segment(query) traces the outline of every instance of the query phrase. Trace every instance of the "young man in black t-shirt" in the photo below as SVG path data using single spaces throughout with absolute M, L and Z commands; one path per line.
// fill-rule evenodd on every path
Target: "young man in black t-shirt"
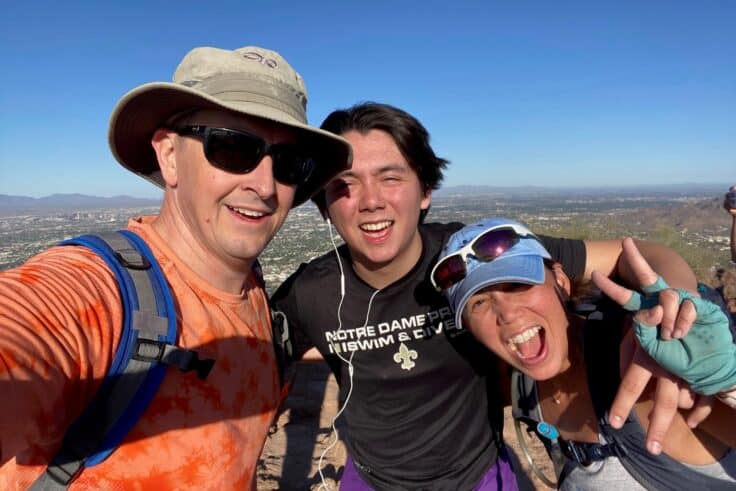
M 335 178 L 314 199 L 326 219 L 335 227 L 346 244 L 302 266 L 273 294 L 273 308 L 286 314 L 297 358 L 316 346 L 337 377 L 344 406 L 349 456 L 341 482 L 341 489 L 422 489 L 439 490 L 478 489 L 517 489 L 501 436 L 502 411 L 494 358 L 465 332 L 458 329 L 446 300 L 430 285 L 429 274 L 445 239 L 462 224 L 423 224 L 434 191 L 440 185 L 447 162 L 434 154 L 425 128 L 412 116 L 392 106 L 370 103 L 331 113 L 321 127 L 350 141 L 354 155 L 352 168 Z M 616 263 L 621 249 L 620 241 L 582 241 L 542 237 L 545 246 L 572 278 L 588 277 L 593 268 L 608 273 L 629 274 L 629 269 Z M 678 269 L 685 263 L 669 249 L 642 244 L 642 250 L 654 267 Z M 625 410 L 630 396 L 625 397 L 617 410 Z M 639 385 L 646 384 L 646 375 L 639 373 Z

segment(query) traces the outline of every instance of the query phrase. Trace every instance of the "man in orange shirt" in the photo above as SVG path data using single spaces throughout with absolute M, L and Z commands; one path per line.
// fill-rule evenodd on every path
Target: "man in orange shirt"
M 342 138 L 306 125 L 306 89 L 301 78 L 278 53 L 253 46 L 232 51 L 207 47 L 194 49 L 185 56 L 173 76 L 173 82 L 146 83 L 123 96 L 112 113 L 108 138 L 114 156 L 124 167 L 164 188 L 160 215 L 134 218 L 127 225 L 150 246 L 172 290 L 178 323 L 176 346 L 197 351 L 201 357 L 216 360 L 206 379 L 170 368 L 146 411 L 111 456 L 96 466 L 85 468 L 70 485 L 72 489 L 255 489 L 255 466 L 279 400 L 280 387 L 272 343 L 268 303 L 257 273 L 256 258 L 281 227 L 289 209 L 304 202 L 333 176 L 349 167 L 350 147 Z M 37 480 L 60 445 L 69 426 L 88 405 L 112 363 L 120 337 L 123 311 L 115 277 L 100 257 L 82 246 L 52 247 L 17 268 L 0 273 L 0 461 L 0 489 L 26 489 Z

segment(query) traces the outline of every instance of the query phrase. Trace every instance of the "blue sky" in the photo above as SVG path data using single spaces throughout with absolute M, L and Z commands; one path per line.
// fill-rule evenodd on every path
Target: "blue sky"
M 119 167 L 108 150 L 106 133 L 110 111 L 123 93 L 144 82 L 169 80 L 178 62 L 191 47 L 208 45 L 232 49 L 254 44 L 277 50 L 304 76 L 309 90 L 309 121 L 317 126 L 330 111 L 366 100 L 386 102 L 410 111 L 426 125 L 438 154 L 451 160 L 445 186 L 465 184 L 579 186 L 699 182 L 736 184 L 736 1 L 561 2 L 533 1 L 282 1 L 186 1 L 66 2 L 44 1 L 4 3 L 0 23 L 0 194 L 37 196 L 75 192 L 105 196 L 120 194 L 149 197 L 161 195 L 155 187 Z

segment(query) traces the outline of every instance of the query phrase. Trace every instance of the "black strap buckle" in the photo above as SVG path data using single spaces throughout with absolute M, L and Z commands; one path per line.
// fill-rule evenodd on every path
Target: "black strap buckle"
M 167 343 L 155 340 L 141 338 L 137 338 L 133 354 L 131 358 L 137 360 L 153 363 L 162 361 Z
M 570 459 L 575 461 L 582 465 L 587 466 L 594 462 L 604 460 L 610 457 L 620 457 L 626 455 L 626 449 L 616 440 L 612 443 L 605 444 L 595 443 L 584 443 L 565 440 L 560 440 L 560 446 L 563 454 Z
M 52 461 L 47 468 L 46 471 L 47 476 L 53 481 L 65 487 L 69 485 L 81 472 L 84 469 L 83 460 L 76 460 L 71 462 L 63 463 Z
M 134 270 L 149 270 L 152 266 L 149 260 L 143 255 L 132 247 L 131 249 L 119 250 L 115 251 L 115 255 L 119 261 L 124 267 Z
M 153 363 L 155 362 L 177 367 L 184 372 L 191 371 L 195 371 L 200 379 L 206 379 L 215 363 L 215 359 L 200 359 L 196 351 L 180 348 L 162 341 L 139 338 L 136 341 L 132 359 Z

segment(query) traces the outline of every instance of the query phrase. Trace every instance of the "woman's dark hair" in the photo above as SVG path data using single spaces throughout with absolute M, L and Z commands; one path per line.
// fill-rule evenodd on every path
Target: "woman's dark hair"
M 364 135 L 372 130 L 382 130 L 389 134 L 395 142 L 404 157 L 417 175 L 425 193 L 439 188 L 443 178 L 443 170 L 449 164 L 448 160 L 436 156 L 429 143 L 430 135 L 424 127 L 416 118 L 404 111 L 390 105 L 372 102 L 359 103 L 347 109 L 333 111 L 322 123 L 321 128 L 338 135 L 342 135 L 350 131 L 356 131 Z M 323 213 L 326 209 L 325 194 L 324 190 L 320 190 L 312 199 L 318 206 Z
M 561 289 L 556 287 L 560 300 L 565 308 L 569 311 L 574 313 L 579 305 L 583 304 L 594 303 L 602 297 L 602 293 L 592 281 L 579 278 L 570 278 L 570 295 L 565 294 Z M 545 268 L 552 274 L 555 261 L 548 259 L 544 259 Z

